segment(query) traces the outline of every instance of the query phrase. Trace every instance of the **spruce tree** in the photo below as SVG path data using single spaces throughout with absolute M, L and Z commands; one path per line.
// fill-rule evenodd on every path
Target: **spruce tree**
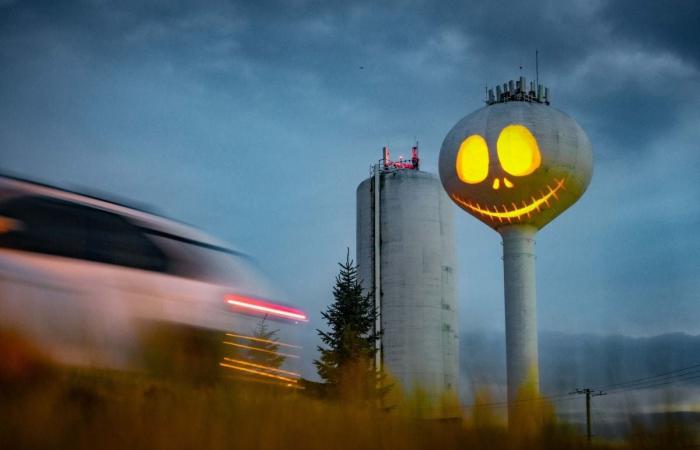
M 279 368 L 285 362 L 285 357 L 277 353 L 279 346 L 276 342 L 278 341 L 277 335 L 280 330 L 273 330 L 269 329 L 266 322 L 267 316 L 264 316 L 258 323 L 252 334 L 251 346 L 258 350 L 247 349 L 247 355 L 249 360 L 254 363 L 273 368 Z
M 376 353 L 377 335 L 374 328 L 376 316 L 371 293 L 364 294 L 357 273 L 357 267 L 350 258 L 348 249 L 345 262 L 338 263 L 340 270 L 336 277 L 333 292 L 334 300 L 321 315 L 327 323 L 329 331 L 316 330 L 324 344 L 318 347 L 320 358 L 314 361 L 319 375 L 331 389 L 331 393 L 344 394 L 360 399 L 376 398 L 379 393 L 377 386 L 380 380 L 374 366 L 374 358 Z

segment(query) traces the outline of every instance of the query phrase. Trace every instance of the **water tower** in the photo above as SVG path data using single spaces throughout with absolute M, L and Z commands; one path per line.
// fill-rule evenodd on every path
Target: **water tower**
M 531 396 L 539 393 L 538 353 L 536 311 L 534 238 L 536 233 L 575 202 L 587 188 L 592 174 L 592 152 L 590 142 L 581 127 L 566 114 L 550 106 L 548 89 L 533 83 L 528 88 L 524 76 L 517 81 L 511 81 L 488 91 L 486 106 L 464 117 L 447 134 L 440 151 L 439 170 L 444 189 L 457 205 L 502 235 L 503 249 L 508 394 L 509 405 L 515 402 L 519 391 L 527 386 Z
M 418 147 L 412 148 L 412 158 L 392 161 L 385 146 L 382 160 L 371 166 L 370 176 L 357 187 L 357 247 L 358 273 L 366 292 L 372 293 L 378 314 L 376 329 L 382 333 L 376 365 L 383 367 L 408 393 L 420 388 L 427 395 L 432 405 L 426 414 L 443 417 L 456 412 L 442 409 L 440 402 L 445 394 L 456 394 L 459 376 L 455 254 L 452 206 L 436 175 L 419 170 Z

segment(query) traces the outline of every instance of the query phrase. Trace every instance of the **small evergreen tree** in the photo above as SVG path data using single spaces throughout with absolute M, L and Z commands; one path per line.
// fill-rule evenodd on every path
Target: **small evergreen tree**
M 324 345 L 318 347 L 320 358 L 314 361 L 318 373 L 335 394 L 341 394 L 362 399 L 376 398 L 381 393 L 377 386 L 381 380 L 374 367 L 374 361 L 378 337 L 374 329 L 376 316 L 371 293 L 363 294 L 361 285 L 357 275 L 357 268 L 350 258 L 348 249 L 345 262 L 338 263 L 340 270 L 336 277 L 333 292 L 334 302 L 321 314 L 329 328 L 328 332 L 316 330 Z
M 278 353 L 279 344 L 275 343 L 279 340 L 277 336 L 279 329 L 269 329 L 266 322 L 267 316 L 264 316 L 258 323 L 252 334 L 251 346 L 259 350 L 247 349 L 247 356 L 249 361 L 258 364 L 274 368 L 279 368 L 285 362 L 285 357 Z

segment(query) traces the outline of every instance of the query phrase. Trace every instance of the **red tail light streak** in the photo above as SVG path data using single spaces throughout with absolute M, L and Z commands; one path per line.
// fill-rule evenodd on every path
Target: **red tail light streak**
M 308 318 L 305 313 L 297 309 L 272 303 L 264 300 L 238 295 L 229 294 L 225 296 L 225 302 L 244 313 L 260 314 L 302 322 L 307 322 Z

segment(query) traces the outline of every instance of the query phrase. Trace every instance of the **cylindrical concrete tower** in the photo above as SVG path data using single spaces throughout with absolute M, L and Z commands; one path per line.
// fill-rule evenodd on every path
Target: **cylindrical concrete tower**
M 503 242 L 504 280 L 508 392 L 510 405 L 520 400 L 517 396 L 536 397 L 539 391 L 538 356 L 536 312 L 534 235 L 543 227 L 574 203 L 586 189 L 592 176 L 592 151 L 588 138 L 579 125 L 567 115 L 549 105 L 549 91 L 531 83 L 529 90 L 522 76 L 516 83 L 512 81 L 488 93 L 487 105 L 461 119 L 448 133 L 442 145 L 439 163 L 440 176 L 445 190 L 457 205 L 501 234 Z
M 361 183 L 357 190 L 357 256 L 360 278 L 366 291 L 373 293 L 380 317 L 376 326 L 382 331 L 379 364 L 409 392 L 418 388 L 427 393 L 436 406 L 442 395 L 456 392 L 459 375 L 455 258 L 452 211 L 450 201 L 442 189 L 437 176 L 418 170 L 417 158 L 411 163 L 391 163 L 386 155 L 384 160 L 372 168 L 372 176 Z

